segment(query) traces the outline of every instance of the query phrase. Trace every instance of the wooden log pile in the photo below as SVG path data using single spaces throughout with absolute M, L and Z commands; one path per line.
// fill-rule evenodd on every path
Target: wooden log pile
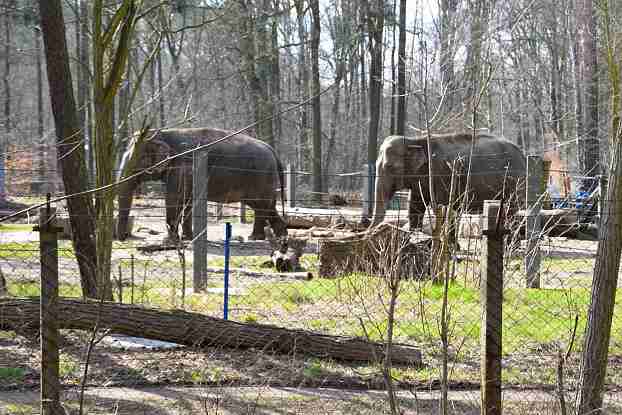
M 375 362 L 377 358 L 384 356 L 385 346 L 381 343 L 371 342 L 363 339 L 320 334 L 302 330 L 289 329 L 263 324 L 241 323 L 179 310 L 169 311 L 150 309 L 139 306 L 106 302 L 60 299 L 57 304 L 57 320 L 60 329 L 71 329 L 92 330 L 96 325 L 101 329 L 108 329 L 114 333 L 165 341 L 195 347 L 252 348 L 262 351 L 270 351 L 288 354 L 300 354 L 347 361 Z M 38 298 L 19 299 L 0 298 L 0 330 L 24 331 L 37 329 L 39 324 L 40 307 Z M 420 349 L 407 345 L 394 344 L 392 362 L 396 364 L 420 366 L 422 362 Z
M 383 259 L 383 255 L 396 255 L 396 252 L 383 252 L 383 247 L 387 249 L 400 250 L 399 256 L 401 276 L 405 278 L 420 278 L 429 274 L 429 267 L 432 244 L 432 238 L 426 234 L 408 232 L 387 223 L 383 223 L 365 232 L 341 239 L 327 239 L 319 241 L 319 276 L 329 278 L 354 272 L 364 272 L 381 275 L 385 272 L 386 263 Z

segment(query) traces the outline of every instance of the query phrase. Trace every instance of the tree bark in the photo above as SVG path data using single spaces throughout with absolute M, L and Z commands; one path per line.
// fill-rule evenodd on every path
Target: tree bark
M 455 39 L 456 28 L 454 23 L 458 4 L 458 0 L 442 0 L 440 3 L 440 58 L 439 67 L 441 75 L 441 86 L 445 95 L 445 103 L 446 113 L 451 113 L 454 109 L 456 105 L 456 91 L 454 67 Z
M 88 128 L 87 117 L 89 104 L 89 80 L 88 75 L 90 66 L 89 61 L 89 45 L 88 4 L 86 0 L 78 0 L 79 6 L 79 35 L 77 41 L 78 69 L 77 92 L 78 118 L 79 126 L 82 130 L 85 141 L 84 145 L 88 152 L 87 155 L 88 161 L 93 160 L 92 153 L 92 141 L 90 132 Z M 89 174 L 89 181 L 94 175 L 94 169 L 87 163 Z
M 313 23 L 312 30 L 311 53 L 312 90 L 313 126 L 313 184 L 312 188 L 317 202 L 321 201 L 321 193 L 323 189 L 322 183 L 323 179 L 322 174 L 322 131 L 321 110 L 320 89 L 320 79 L 319 62 L 320 42 L 321 24 L 320 17 L 319 0 L 311 0 L 312 21 Z
M 467 46 L 466 69 L 468 75 L 466 76 L 467 84 L 465 87 L 466 93 L 464 100 L 466 104 L 465 121 L 474 128 L 478 128 L 479 124 L 477 114 L 479 113 L 478 104 L 481 87 L 482 57 L 482 50 L 485 37 L 488 31 L 488 21 L 491 7 L 490 0 L 469 0 L 468 5 L 471 11 L 470 40 L 468 48 Z
M 298 87 L 300 92 L 299 101 L 302 102 L 307 100 L 309 92 L 309 75 L 306 62 L 307 54 L 306 48 L 307 34 L 304 18 L 305 11 L 304 4 L 304 0 L 295 0 L 295 5 L 297 18 L 298 34 L 299 42 L 297 66 L 298 70 Z M 309 127 L 307 105 L 302 105 L 300 109 L 299 140 L 297 144 L 297 166 L 300 170 L 305 171 L 309 158 L 308 145 Z
M 616 295 L 622 249 L 622 128 L 621 78 L 620 73 L 621 65 L 615 46 L 620 37 L 617 28 L 613 29 L 609 2 L 605 2 L 603 9 L 604 19 L 604 35 L 606 43 L 608 68 L 611 94 L 611 118 L 610 137 L 611 156 L 606 199 L 601 198 L 603 205 L 601 212 L 599 240 L 596 256 L 586 334 L 585 333 L 580 378 L 580 389 L 578 414 L 603 414 L 603 390 L 608 360 L 608 354 Z
M 594 15 L 595 11 L 592 0 L 578 0 L 576 5 L 578 33 L 578 61 L 580 73 L 580 87 L 582 91 L 583 105 L 581 116 L 584 129 L 584 136 L 580 136 L 578 142 L 578 158 L 581 175 L 594 177 L 600 174 L 600 145 L 598 133 L 598 122 L 599 118 L 598 103 L 599 96 L 598 89 L 599 80 L 597 62 L 597 50 L 595 37 L 597 29 Z M 582 188 L 589 192 L 596 186 L 596 180 L 584 182 Z
M 384 0 L 373 0 L 371 2 L 367 0 L 364 2 L 367 13 L 367 23 L 369 35 L 371 59 L 369 74 L 369 101 L 370 121 L 368 133 L 368 164 L 376 163 L 378 148 L 378 138 L 382 105 L 383 71 L 383 42 L 384 20 Z
M 11 107 L 11 101 L 12 97 L 11 92 L 11 58 L 12 28 L 11 21 L 13 18 L 13 10 L 15 5 L 13 0 L 9 0 L 5 2 L 4 19 L 5 36 L 4 61 L 4 75 L 3 79 L 4 87 L 4 113 L 5 131 L 8 135 L 12 130 Z
M 407 111 L 406 88 L 406 0 L 400 0 L 399 40 L 398 61 L 398 99 L 397 110 L 396 133 L 398 135 L 405 135 L 405 130 Z
M 54 115 L 57 151 L 66 194 L 75 194 L 87 190 L 88 186 L 83 146 L 79 145 L 83 136 L 78 123 L 66 41 L 64 20 L 60 0 L 39 0 L 39 6 L 47 66 L 47 72 L 52 109 Z M 72 230 L 72 239 L 79 266 L 83 296 L 97 298 L 98 290 L 96 283 L 96 259 L 94 209 L 91 197 L 86 194 L 69 198 L 67 204 Z
M 104 302 L 87 302 L 76 300 L 62 299 L 57 303 L 59 329 L 92 330 L 96 323 L 100 329 L 106 328 L 116 333 L 165 341 L 196 347 L 221 347 L 237 349 L 248 348 L 255 348 L 262 351 L 269 350 L 287 354 L 302 354 L 348 361 L 372 362 L 383 356 L 384 344 L 354 338 L 324 335 L 301 330 L 281 328 L 272 325 L 240 323 L 194 313 L 179 311 L 164 311 L 145 308 L 138 306 Z M 0 299 L 0 330 L 18 330 L 38 328 L 39 320 L 39 299 Z M 421 352 L 416 348 L 406 345 L 394 345 L 393 363 L 417 366 L 421 366 Z

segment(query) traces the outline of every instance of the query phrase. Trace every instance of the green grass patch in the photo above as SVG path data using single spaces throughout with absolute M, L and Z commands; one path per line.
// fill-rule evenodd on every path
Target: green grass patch
M 5 408 L 6 408 L 7 414 L 18 415 L 30 415 L 38 412 L 38 405 L 32 404 L 20 404 L 10 403 L 12 404 L 7 404 Z
M 33 260 L 38 259 L 40 255 L 40 246 L 38 242 L 26 242 L 22 243 L 18 242 L 0 243 L 0 259 L 5 260 L 17 259 L 24 260 L 28 259 Z M 75 254 L 70 241 L 59 241 L 58 257 L 63 258 L 75 259 Z
M 59 360 L 59 375 L 64 378 L 73 377 L 79 375 L 80 365 L 78 361 L 77 361 L 71 356 L 65 354 L 61 354 Z
M 10 295 L 16 297 L 35 297 L 40 296 L 41 291 L 40 288 L 40 282 L 37 280 L 31 280 L 29 281 L 9 281 L 7 289 Z M 71 284 L 61 283 L 59 286 L 59 296 L 64 297 L 82 297 L 82 292 L 80 284 Z
M 3 232 L 32 232 L 35 225 L 33 224 L 1 224 L 0 227 L 0 233 Z
M 11 383 L 15 382 L 19 382 L 23 380 L 25 376 L 26 372 L 23 368 L 15 367 L 0 367 L 0 382 L 7 382 Z

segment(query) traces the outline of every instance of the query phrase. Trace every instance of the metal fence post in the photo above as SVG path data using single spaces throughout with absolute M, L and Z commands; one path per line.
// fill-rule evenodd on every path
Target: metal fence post
M 540 212 L 542 200 L 542 183 L 543 165 L 542 160 L 539 156 L 531 155 L 527 157 L 526 209 L 525 236 L 527 241 L 526 246 L 525 262 L 526 284 L 527 288 L 540 288 L 540 273 L 541 257 L 539 245 L 541 230 L 541 221 Z
M 480 300 L 482 309 L 481 338 L 480 342 L 481 370 L 481 415 L 491 415 L 501 414 L 501 368 L 502 346 L 502 314 L 503 292 L 503 245 L 504 225 L 503 218 L 500 218 L 500 202 L 488 200 L 484 202 L 484 211 L 482 228 L 481 275 L 482 274 Z
M 207 285 L 207 197 L 208 165 L 208 158 L 206 152 L 197 151 L 193 153 L 193 204 L 192 209 L 193 231 L 193 291 L 198 292 L 203 291 Z
M 59 358 L 58 344 L 59 336 L 57 311 L 58 303 L 58 232 L 62 229 L 55 226 L 56 209 L 49 207 L 49 201 L 47 207 L 39 209 L 39 224 L 37 228 L 39 232 L 40 244 L 41 276 L 40 313 L 41 382 L 41 414 L 46 415 L 65 413 L 60 405 Z
M 296 204 L 296 179 L 294 167 L 291 163 L 287 165 L 286 178 L 286 193 L 287 207 L 294 208 Z
M 224 320 L 228 320 L 229 310 L 229 273 L 230 251 L 230 241 L 232 233 L 232 229 L 231 225 L 228 221 L 225 225 L 224 264 L 224 287 L 223 318 Z

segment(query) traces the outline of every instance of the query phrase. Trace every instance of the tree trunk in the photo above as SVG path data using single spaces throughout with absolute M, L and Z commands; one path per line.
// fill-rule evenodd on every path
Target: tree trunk
M 86 190 L 88 186 L 83 147 L 75 145 L 83 138 L 78 123 L 66 42 L 64 22 L 60 0 L 39 0 L 39 6 L 47 65 L 47 72 L 52 109 L 54 116 L 58 155 L 66 194 L 77 194 Z M 95 269 L 96 263 L 94 210 L 91 197 L 87 195 L 79 195 L 68 199 L 67 204 L 72 230 L 72 239 L 80 271 L 83 296 L 93 298 L 98 298 Z
M 464 100 L 466 104 L 465 121 L 474 128 L 479 128 L 478 116 L 479 111 L 478 106 L 480 97 L 481 87 L 482 57 L 482 49 L 485 37 L 488 30 L 489 6 L 489 0 L 469 0 L 469 7 L 471 11 L 470 42 L 467 48 L 466 69 L 469 73 L 466 77 L 467 83 L 465 87 L 466 93 Z
M 11 133 L 12 128 L 11 109 L 11 101 L 12 97 L 11 92 L 11 60 L 12 26 L 11 22 L 14 17 L 12 12 L 15 6 L 14 1 L 12 0 L 5 1 L 5 14 L 4 19 L 5 27 L 4 70 L 5 68 L 3 81 L 4 85 L 4 113 L 5 131 L 7 135 Z
M 3 81 L 4 91 L 4 129 L 7 137 L 0 139 L 0 202 L 6 201 L 6 179 L 5 156 L 7 141 L 10 137 L 12 131 L 11 104 L 11 58 L 12 28 L 11 21 L 14 17 L 12 11 L 15 5 L 13 0 L 9 0 L 5 2 L 4 19 L 5 26 L 4 71 Z
M 164 90 L 163 69 L 162 58 L 161 45 L 157 45 L 158 49 L 156 59 L 157 81 L 159 112 L 160 128 L 165 128 L 167 120 L 166 119 L 164 97 Z
M 272 111 L 274 116 L 272 124 L 273 126 L 273 137 L 272 139 L 273 145 L 278 156 L 281 152 L 281 145 L 282 125 L 280 113 L 281 93 L 281 71 L 279 41 L 279 20 L 273 16 L 270 25 L 271 32 L 270 43 L 270 58 L 271 72 L 269 93 L 272 106 Z M 274 6 L 272 10 L 272 15 L 280 15 L 279 0 L 274 0 Z
M 101 188 L 107 186 L 115 181 L 114 171 L 116 163 L 117 146 L 114 140 L 115 120 L 115 103 L 126 71 L 131 41 L 134 31 L 136 8 L 133 0 L 124 0 L 115 13 L 118 19 L 111 22 L 108 27 L 104 28 L 104 0 L 95 0 L 93 4 L 92 34 L 93 42 L 93 89 L 95 116 L 94 147 L 96 163 L 96 187 Z M 104 290 L 102 295 L 107 299 L 112 299 L 112 291 L 110 275 L 113 230 L 114 200 L 116 189 L 110 188 L 98 192 L 95 205 L 95 212 L 97 224 L 96 244 L 97 254 L 97 281 Z M 106 37 L 117 32 L 115 41 L 106 41 Z
M 406 0 L 400 0 L 399 44 L 398 57 L 398 96 L 396 134 L 399 135 L 405 135 L 405 130 L 407 110 L 406 91 Z
M 90 66 L 89 57 L 89 43 L 88 4 L 86 0 L 78 0 L 79 6 L 79 25 L 78 50 L 77 54 L 78 58 L 77 73 L 78 78 L 77 83 L 77 105 L 79 128 L 82 129 L 85 140 L 84 146 L 89 153 L 87 156 L 89 160 L 93 159 L 91 151 L 92 149 L 92 138 L 88 126 L 87 119 L 88 107 L 90 106 L 89 97 L 89 79 L 88 75 Z M 92 178 L 94 174 L 93 166 L 89 164 L 88 168 L 89 174 L 89 178 Z
M 367 0 L 364 2 L 367 12 L 367 23 L 369 35 L 371 59 L 369 74 L 369 105 L 370 121 L 368 133 L 368 163 L 375 163 L 377 156 L 378 138 L 380 123 L 380 115 L 382 107 L 383 65 L 383 42 L 384 20 L 384 0 L 373 0 L 371 2 Z
M 95 325 L 103 329 L 106 328 L 115 333 L 166 341 L 193 347 L 223 347 L 236 349 L 253 348 L 262 351 L 269 350 L 287 354 L 296 353 L 348 361 L 374 362 L 383 356 L 383 344 L 365 341 L 361 339 L 326 335 L 300 330 L 280 328 L 272 325 L 239 323 L 199 314 L 182 311 L 165 311 L 149 309 L 138 306 L 105 302 L 103 303 L 64 299 L 57 302 L 59 329 L 71 329 L 92 330 Z M 15 330 L 36 328 L 39 323 L 39 299 L 0 299 L 0 330 Z M 395 345 L 393 363 L 415 366 L 421 366 L 421 352 L 416 348 L 406 345 Z
M 45 147 L 46 145 L 44 135 L 44 118 L 43 95 L 43 83 L 41 55 L 42 54 L 41 47 L 40 31 L 36 30 L 34 34 L 35 46 L 35 65 L 37 89 L 37 131 L 38 155 L 37 178 L 40 186 L 39 191 L 49 192 L 50 190 L 49 186 L 45 186 L 44 182 L 46 179 L 46 170 Z
M 616 48 L 616 40 L 620 41 L 617 28 L 612 28 L 612 19 L 610 14 L 609 3 L 605 3 L 603 10 L 604 18 L 604 36 L 607 48 L 606 52 L 611 91 L 611 119 L 610 138 L 611 156 L 606 199 L 600 198 L 604 203 L 601 212 L 599 239 L 595 262 L 590 305 L 582 357 L 578 414 L 603 414 L 603 390 L 608 360 L 608 354 L 616 296 L 622 246 L 622 115 L 620 63 Z
M 323 179 L 322 174 L 322 126 L 321 117 L 320 82 L 319 59 L 321 24 L 320 17 L 319 0 L 311 0 L 310 4 L 312 13 L 312 21 L 313 23 L 312 30 L 311 53 L 312 57 L 311 68 L 312 76 L 312 90 L 311 94 L 313 97 L 312 103 L 313 111 L 313 185 L 312 187 L 316 202 L 321 202 L 322 183 Z
M 576 8 L 578 32 L 578 59 L 580 78 L 579 86 L 582 90 L 583 106 L 581 116 L 584 131 L 584 135 L 578 139 L 578 158 L 581 175 L 594 177 L 600 174 L 600 149 L 598 131 L 598 120 L 599 116 L 598 107 L 598 88 L 599 80 L 597 62 L 597 49 L 595 40 L 597 28 L 595 23 L 594 8 L 591 0 L 577 0 Z M 589 192 L 596 186 L 596 180 L 584 182 L 582 188 Z
M 397 4 L 396 0 L 393 0 L 393 18 L 391 24 L 392 39 L 391 52 L 391 96 L 390 119 L 390 129 L 389 131 L 390 135 L 395 135 L 397 129 L 396 125 L 397 119 L 397 84 L 396 71 L 395 56 L 397 44 L 396 35 L 397 26 L 396 28 L 395 18 L 397 10 Z
M 300 45 L 298 49 L 298 81 L 300 94 L 299 101 L 302 102 L 308 100 L 309 86 L 309 75 L 306 60 L 307 54 L 306 47 L 307 33 L 304 18 L 304 0 L 295 0 L 295 4 L 297 17 L 298 35 Z M 309 128 L 307 106 L 303 105 L 300 109 L 299 140 L 297 144 L 298 149 L 297 154 L 297 167 L 304 172 L 307 167 L 310 158 L 308 150 L 308 146 Z
M 455 24 L 454 22 L 457 9 L 458 0 L 442 0 L 440 3 L 440 59 L 439 66 L 441 77 L 441 86 L 445 95 L 444 105 L 447 110 L 445 112 L 449 114 L 454 110 L 456 105 L 455 76 L 454 72 Z

